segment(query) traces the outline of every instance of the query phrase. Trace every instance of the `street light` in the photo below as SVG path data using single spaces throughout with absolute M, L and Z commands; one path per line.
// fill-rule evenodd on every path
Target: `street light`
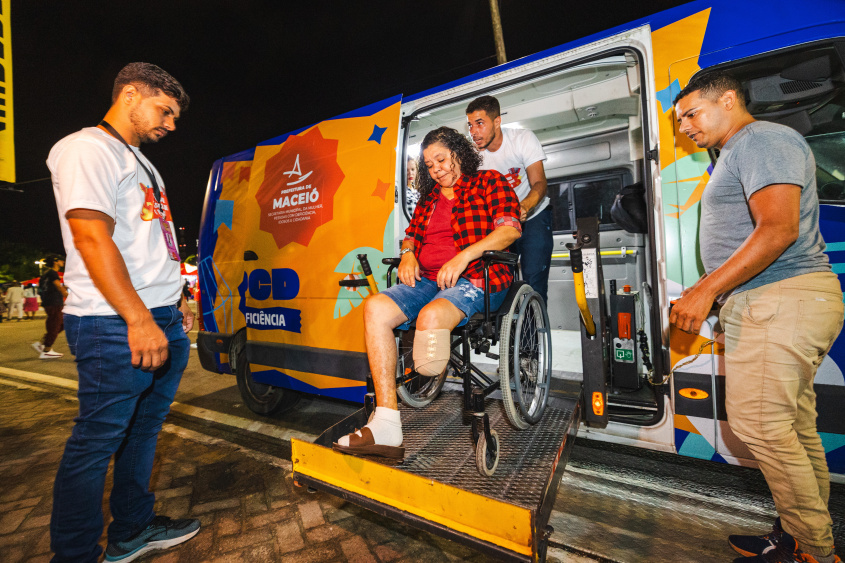
M 39 278 L 42 274 L 42 269 L 45 263 L 46 262 L 42 259 L 43 260 L 36 261 L 33 263 L 39 266 Z

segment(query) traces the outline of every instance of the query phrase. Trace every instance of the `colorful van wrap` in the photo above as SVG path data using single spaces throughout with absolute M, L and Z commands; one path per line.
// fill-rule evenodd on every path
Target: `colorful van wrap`
M 342 399 L 362 401 L 367 373 L 361 315 L 362 292 L 338 287 L 339 280 L 361 273 L 356 254 L 367 254 L 378 282 L 383 288 L 386 268 L 380 262 L 393 241 L 394 182 L 400 101 L 393 98 L 350 115 L 328 120 L 299 132 L 263 143 L 247 154 L 216 162 L 205 210 L 199 265 L 205 330 L 232 334 L 245 329 L 251 357 L 277 357 L 287 355 L 270 353 L 296 350 L 298 359 L 251 362 L 253 380 L 257 382 Z M 223 354 L 218 361 L 221 371 L 229 370 Z

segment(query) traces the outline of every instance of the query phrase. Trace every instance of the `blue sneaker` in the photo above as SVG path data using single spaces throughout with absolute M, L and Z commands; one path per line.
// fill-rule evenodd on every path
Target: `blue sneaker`
M 166 549 L 187 541 L 193 537 L 199 532 L 200 526 L 199 520 L 193 519 L 186 519 L 174 520 L 165 516 L 156 516 L 143 530 L 125 541 L 107 544 L 105 561 L 127 563 L 134 560 L 151 551 Z
M 841 559 L 833 553 L 827 556 L 813 556 L 801 550 L 796 541 L 792 536 L 785 531 L 781 529 L 780 534 L 775 543 L 774 547 L 765 549 L 762 553 L 752 557 L 742 557 L 734 559 L 734 563 L 842 563 Z
M 775 521 L 771 531 L 766 534 L 757 536 L 743 535 L 729 535 L 729 542 L 732 548 L 743 556 L 752 557 L 762 554 L 775 548 L 783 532 L 781 525 L 780 516 Z

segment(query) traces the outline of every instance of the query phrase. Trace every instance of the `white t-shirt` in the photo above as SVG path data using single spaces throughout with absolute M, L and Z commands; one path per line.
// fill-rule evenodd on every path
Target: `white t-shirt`
M 66 254 L 64 283 L 70 293 L 63 309 L 65 313 L 80 316 L 100 316 L 117 314 L 93 284 L 86 267 L 75 247 L 65 214 L 70 209 L 89 209 L 105 213 L 115 221 L 113 239 L 125 262 L 133 286 L 148 309 L 176 304 L 181 294 L 180 263 L 170 258 L 158 218 L 152 184 L 148 175 L 124 144 L 99 128 L 89 127 L 63 138 L 51 150 L 47 162 L 52 178 Z M 161 192 L 161 206 L 173 234 L 173 227 L 163 182 L 159 174 L 137 147 L 131 147 L 133 151 L 156 176 Z
M 488 148 L 480 152 L 483 159 L 481 170 L 495 170 L 505 176 L 521 202 L 529 194 L 531 188 L 526 171 L 528 166 L 537 162 L 546 160 L 546 156 L 538 139 L 531 130 L 524 129 L 502 128 L 503 140 L 502 144 L 497 151 L 491 152 Z M 536 205 L 528 217 L 529 220 L 548 206 L 550 202 L 547 195 L 543 200 Z

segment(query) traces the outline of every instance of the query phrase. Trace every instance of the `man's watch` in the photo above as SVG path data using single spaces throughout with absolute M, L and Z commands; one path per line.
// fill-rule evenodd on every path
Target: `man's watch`
M 410 248 L 405 248 L 400 250 L 399 255 L 401 257 L 405 254 L 412 251 L 414 249 Z

